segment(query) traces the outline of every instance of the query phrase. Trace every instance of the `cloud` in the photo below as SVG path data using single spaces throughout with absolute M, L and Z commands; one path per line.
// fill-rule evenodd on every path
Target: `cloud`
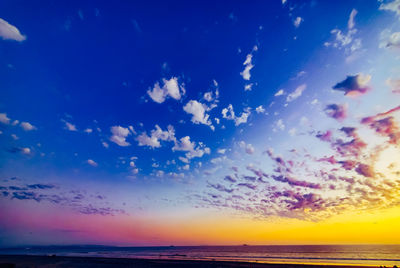
M 400 32 L 396 32 L 392 33 L 391 32 L 390 30 L 386 29 L 380 34 L 380 42 L 379 47 L 384 48 L 398 50 L 400 50 Z
M 249 83 L 251 84 L 247 84 L 244 86 L 244 90 L 247 91 L 251 91 L 252 89 L 253 83 Z
M 36 130 L 37 128 L 28 122 L 22 122 L 21 121 L 20 126 L 26 131 Z
M 358 12 L 356 9 L 352 9 L 348 22 L 348 29 L 350 29 L 354 28 L 355 24 L 354 19 Z
M 288 184 L 292 186 L 297 186 L 315 189 L 321 189 L 321 186 L 318 184 L 305 181 L 298 180 L 287 176 L 279 175 L 271 175 L 271 179 L 272 178 L 276 181 L 283 182 Z
M 144 132 L 139 136 L 137 137 L 138 145 L 141 146 L 148 146 L 152 148 L 157 148 L 161 147 L 161 145 L 160 141 L 176 141 L 175 134 L 175 129 L 170 125 L 167 126 L 167 130 L 163 131 L 158 125 L 155 125 L 155 129 L 151 131 L 151 135 L 149 137 L 146 132 Z
M 219 88 L 218 84 L 216 80 L 213 80 L 213 87 L 215 88 L 215 92 L 212 92 L 212 91 L 204 93 L 203 97 L 207 102 L 211 102 L 214 101 L 214 103 L 220 102 L 219 101 Z
M 276 97 L 279 96 L 286 94 L 285 93 L 283 89 L 281 89 L 273 95 Z
M 250 115 L 250 111 L 248 110 L 244 112 L 243 112 L 240 117 L 236 117 L 235 120 L 235 126 L 237 126 L 244 123 L 247 123 L 247 120 Z
M 21 153 L 26 155 L 30 155 L 31 153 L 31 149 L 26 147 L 27 148 L 21 148 Z
M 266 111 L 262 105 L 261 105 L 257 107 L 256 110 L 257 113 L 264 113 Z
M 334 86 L 333 87 L 334 90 L 344 91 L 345 96 L 346 95 L 355 96 L 357 95 L 364 94 L 370 89 L 367 85 L 371 78 L 371 76 L 369 75 L 358 74 L 353 76 L 349 76 L 344 80 L 338 83 Z
M 351 13 L 350 13 L 347 25 L 347 31 L 346 33 L 342 32 L 343 31 L 339 29 L 335 29 L 331 30 L 331 34 L 335 36 L 335 40 L 332 42 L 326 42 L 324 45 L 328 47 L 332 46 L 339 49 L 345 48 L 346 53 L 352 53 L 357 50 L 361 49 L 361 39 L 358 38 L 354 39 L 355 34 L 357 33 L 357 29 L 355 28 L 355 24 L 354 19 L 358 12 L 354 9 L 352 9 Z M 347 61 L 351 61 L 351 60 L 358 55 L 354 54 L 353 53 L 353 57 L 349 56 L 347 60 Z
M 368 165 L 360 163 L 360 165 L 359 163 L 356 169 L 356 172 L 366 177 L 374 177 L 374 171 L 372 167 Z
M 388 79 L 386 82 L 386 83 L 391 89 L 392 93 L 400 93 L 400 79 Z
M 187 113 L 192 115 L 191 121 L 195 124 L 202 124 L 210 126 L 211 129 L 214 130 L 214 128 L 210 120 L 209 121 L 209 116 L 206 112 L 206 108 L 208 107 L 195 100 L 190 100 L 183 108 L 183 110 Z
M 4 124 L 9 124 L 11 119 L 7 117 L 7 114 L 5 113 L 0 113 L 0 122 Z
M 91 159 L 88 159 L 87 162 L 88 164 L 94 167 L 97 167 L 98 165 L 98 163 Z
M 307 87 L 306 84 L 301 84 L 303 85 L 298 86 L 294 91 L 287 96 L 286 101 L 289 102 L 293 101 L 301 96 L 303 92 L 306 88 Z
M 224 181 L 225 180 L 229 182 L 233 183 L 237 182 L 237 179 L 232 175 L 228 175 L 224 177 Z
M 273 127 L 272 131 L 273 130 L 275 132 L 277 132 L 278 130 L 282 131 L 285 130 L 285 124 L 284 124 L 282 119 L 278 119 L 280 120 L 275 121 Z
M 19 30 L 14 26 L 10 24 L 6 21 L 0 18 L 0 38 L 1 36 L 3 40 L 14 40 L 20 42 L 26 40 L 26 36 L 21 34 Z
M 199 146 L 193 150 L 186 153 L 185 155 L 187 159 L 191 159 L 197 157 L 201 158 L 205 154 L 210 154 L 211 152 L 210 148 L 206 147 L 204 144 L 200 143 L 199 142 Z
M 252 63 L 253 52 L 258 50 L 258 47 L 256 46 L 254 46 L 252 52 L 246 56 L 246 59 L 243 64 L 245 67 L 245 68 L 240 74 L 244 80 L 250 80 L 251 75 L 250 73 L 251 69 L 255 66 Z
M 171 149 L 174 151 L 193 151 L 196 144 L 195 143 L 190 141 L 190 137 L 189 136 L 185 136 L 180 139 L 180 142 L 175 142 L 175 144 L 173 148 Z
M 400 17 L 400 0 L 393 0 L 392 2 L 386 3 L 382 3 L 379 8 L 379 10 L 383 10 L 395 12 L 396 15 Z
M 297 29 L 304 20 L 303 18 L 299 17 L 298 17 L 294 20 L 293 24 Z
M 254 146 L 253 148 L 252 144 L 247 144 L 247 143 L 243 141 L 242 140 L 239 144 L 240 147 L 244 149 L 247 154 L 253 154 L 255 151 Z
M 61 121 L 64 122 L 65 125 L 64 128 L 70 131 L 77 131 L 77 129 L 75 125 L 71 123 L 67 122 L 67 121 L 62 119 Z
M 84 131 L 84 132 L 89 134 L 93 132 L 93 129 L 89 128 L 86 128 Z
M 218 183 L 217 184 L 213 184 L 209 182 L 207 182 L 209 187 L 210 187 L 218 191 L 229 193 L 231 193 L 235 190 L 231 189 L 230 189 L 226 187 L 225 186 Z
M 347 114 L 347 107 L 346 105 L 330 104 L 326 106 L 325 110 L 327 115 L 331 117 L 340 121 L 341 121 L 346 118 Z
M 248 54 L 244 63 L 242 64 L 245 65 L 245 69 L 239 74 L 243 77 L 244 80 L 250 80 L 251 75 L 250 73 L 251 69 L 255 66 L 251 63 L 253 55 L 252 54 Z
M 178 84 L 178 80 L 176 77 L 172 77 L 172 78 L 168 80 L 166 79 L 161 79 L 163 80 L 163 84 L 162 88 L 158 82 L 156 82 L 152 90 L 148 90 L 147 92 L 151 99 L 156 102 L 158 103 L 162 103 L 167 99 L 165 98 L 170 97 L 176 100 L 182 99 L 181 98 L 181 96 L 185 94 L 185 90 L 183 86 Z
M 239 187 L 243 187 L 253 190 L 254 190 L 258 187 L 256 185 L 248 183 L 240 183 L 236 185 Z
M 37 183 L 39 184 L 33 184 L 27 185 L 28 188 L 33 189 L 51 189 L 55 188 L 55 186 L 51 184 L 43 184 Z
M 211 102 L 213 99 L 213 93 L 211 92 L 206 92 L 203 97 L 206 101 Z
M 228 106 L 228 107 L 223 109 L 221 113 L 222 113 L 223 117 L 224 118 L 230 120 L 234 120 L 235 116 L 234 112 L 233 107 L 230 103 Z
M 103 141 L 102 144 L 105 148 L 109 148 L 109 144 L 107 142 Z
M 22 187 L 13 185 L 8 187 L 10 193 L 6 196 L 12 200 L 17 199 L 23 201 L 28 201 L 32 200 L 38 202 L 48 202 L 58 206 L 67 207 L 79 213 L 86 214 L 96 214 L 104 216 L 118 214 L 125 214 L 125 211 L 121 209 L 107 207 L 111 204 L 106 200 L 104 196 L 97 194 L 86 194 L 86 190 L 82 191 L 75 189 L 63 189 L 47 183 L 35 183 L 33 184 L 27 184 Z
M 8 152 L 13 153 L 20 153 L 26 155 L 31 155 L 32 152 L 30 148 L 28 147 L 13 147 L 9 149 L 7 149 Z
M 395 120 L 393 116 L 389 116 L 381 119 L 379 117 L 371 118 L 372 117 L 363 118 L 361 122 L 364 124 L 368 124 L 370 128 L 374 129 L 377 133 L 383 136 L 385 136 L 389 138 L 389 143 L 394 144 L 394 145 L 399 144 L 400 140 L 400 129 Z M 400 110 L 400 106 L 398 108 L 397 110 Z
M 111 130 L 112 135 L 109 140 L 115 143 L 120 146 L 124 147 L 132 145 L 130 143 L 126 141 L 126 138 L 131 134 L 128 128 L 126 128 L 119 126 L 112 126 L 110 130 Z M 104 147 L 104 142 L 103 145 Z
M 235 121 L 235 126 L 237 126 L 243 123 L 247 123 L 247 120 L 251 113 L 249 108 L 245 109 L 245 110 L 239 117 L 235 116 L 235 113 L 232 104 L 229 104 L 228 107 L 223 109 L 221 113 L 222 113 L 223 118 L 228 119 L 226 120 L 231 120 Z

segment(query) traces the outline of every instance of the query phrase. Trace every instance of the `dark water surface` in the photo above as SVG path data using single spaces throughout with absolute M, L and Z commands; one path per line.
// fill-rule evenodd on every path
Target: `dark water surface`
M 356 264 L 376 266 L 382 265 L 391 266 L 395 265 L 400 266 L 400 245 L 304 245 L 300 246 L 296 245 L 280 246 L 216 246 L 154 247 L 118 247 L 96 246 L 59 246 L 0 249 L 0 254 L 48 255 L 94 257 L 134 258 L 168 259 L 215 260 L 248 261 L 286 263 L 301 263 Z

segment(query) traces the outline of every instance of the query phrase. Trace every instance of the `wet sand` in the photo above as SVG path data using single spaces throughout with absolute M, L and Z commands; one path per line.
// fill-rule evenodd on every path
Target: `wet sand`
M 233 267 L 278 268 L 282 267 L 297 268 L 315 268 L 320 267 L 341 268 L 372 267 L 370 266 L 357 266 L 335 265 L 320 265 L 284 264 L 274 264 L 250 262 L 215 261 L 187 260 L 175 260 L 139 259 L 115 258 L 83 257 L 74 257 L 52 256 L 38 256 L 16 255 L 0 255 L 0 268 L 23 267 L 44 267 L 48 268 L 55 267 L 140 267 L 186 267 L 219 267 L 224 268 Z

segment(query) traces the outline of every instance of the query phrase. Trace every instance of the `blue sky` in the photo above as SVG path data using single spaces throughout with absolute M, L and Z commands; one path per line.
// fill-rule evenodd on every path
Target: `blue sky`
M 6 181 L 16 177 L 22 183 L 53 183 L 60 189 L 67 187 L 110 196 L 109 207 L 119 209 L 131 201 L 132 207 L 123 209 L 129 214 L 145 207 L 150 211 L 167 210 L 183 200 L 188 210 L 220 208 L 223 202 L 228 210 L 244 211 L 248 203 L 263 199 L 261 194 L 242 203 L 226 204 L 242 187 L 253 190 L 263 181 L 249 176 L 263 177 L 256 170 L 274 173 L 276 157 L 291 157 L 310 166 L 298 165 L 295 187 L 303 184 L 305 176 L 318 186 L 327 181 L 317 176 L 310 178 L 307 174 L 311 168 L 322 170 L 320 158 L 332 156 L 330 150 L 345 154 L 337 148 L 338 141 L 327 144 L 319 139 L 330 130 L 361 123 L 361 118 L 385 112 L 400 105 L 398 84 L 399 14 L 396 10 L 400 1 L 288 1 L 219 2 L 165 1 L 156 2 L 44 1 L 1 1 L 0 6 L 0 132 L 0 177 Z M 283 217 L 310 218 L 321 217 L 277 208 L 268 207 L 271 212 L 261 214 L 260 209 L 247 210 L 252 217 L 276 215 Z M 278 191 L 281 182 L 270 174 L 269 194 Z M 368 139 L 372 134 L 366 132 L 367 145 L 390 144 L 392 140 Z M 2 202 L 19 202 L 10 188 Z M 354 169 L 355 174 L 362 176 L 359 162 Z M 321 191 L 325 189 L 307 184 L 306 188 Z M 165 207 L 153 202 L 167 200 Z M 297 189 L 304 197 L 307 193 Z M 230 181 L 226 176 L 236 177 Z M 89 198 L 85 204 L 92 204 Z

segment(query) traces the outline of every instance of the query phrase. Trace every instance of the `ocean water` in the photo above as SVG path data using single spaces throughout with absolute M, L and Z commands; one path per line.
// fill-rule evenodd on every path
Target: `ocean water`
M 396 265 L 400 267 L 400 245 L 310 245 L 252 246 L 243 245 L 241 246 L 204 246 L 176 247 L 172 246 L 168 247 L 118 247 L 96 246 L 59 246 L 0 249 L 0 254 L 17 254 L 40 255 L 74 256 L 89 257 L 130 258 L 171 259 L 205 260 L 236 261 L 244 261 L 272 263 L 296 263 L 327 264 L 337 264 L 364 265 L 377 266 L 384 265 L 392 267 Z

